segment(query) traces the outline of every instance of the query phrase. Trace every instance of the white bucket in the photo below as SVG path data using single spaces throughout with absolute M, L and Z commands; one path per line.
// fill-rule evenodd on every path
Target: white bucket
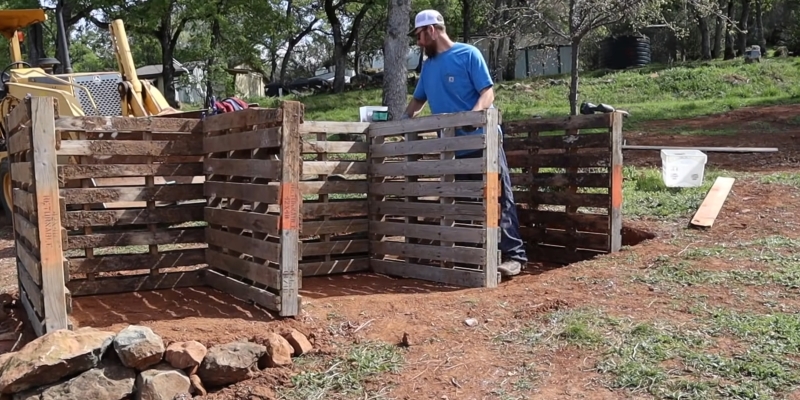
M 388 111 L 388 106 L 363 106 L 359 108 L 360 122 L 372 122 L 372 115 L 374 111 Z
M 704 170 L 707 160 L 707 155 L 699 150 L 685 150 L 661 149 L 662 169 L 662 179 L 667 187 L 697 187 L 702 185 L 704 177 Z

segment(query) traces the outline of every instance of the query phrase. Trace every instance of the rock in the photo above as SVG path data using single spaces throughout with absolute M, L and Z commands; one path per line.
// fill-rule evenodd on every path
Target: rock
M 0 393 L 15 393 L 35 387 L 46 385 L 57 382 L 65 377 L 75 375 L 96 367 L 112 342 L 115 333 L 97 330 L 93 328 L 81 328 L 74 331 L 64 329 L 51 332 L 31 341 L 18 352 L 9 354 L 0 368 Z
M 206 396 L 207 392 L 204 387 L 201 380 L 198 375 L 194 374 L 189 376 L 190 381 L 192 385 L 194 392 L 202 396 Z
M 272 400 L 277 398 L 276 394 L 269 388 L 262 386 L 256 386 L 251 388 L 249 400 Z
M 2 293 L 4 294 L 0 294 L 0 308 L 6 307 L 7 306 L 11 306 L 14 302 L 14 298 L 11 294 L 7 293 Z
M 168 362 L 174 367 L 180 369 L 186 369 L 195 367 L 200 365 L 207 353 L 207 347 L 196 341 L 190 341 L 186 342 L 178 342 L 170 344 L 166 350 L 164 358 Z
M 14 396 L 14 400 L 83 400 L 87 399 L 98 400 L 121 400 L 127 398 L 134 392 L 134 386 L 136 375 L 133 370 L 125 367 L 118 362 L 110 363 L 103 362 L 102 366 L 87 371 L 67 381 L 19 393 Z
M 266 354 L 259 362 L 259 368 L 271 368 L 292 365 L 292 356 L 294 349 L 290 343 L 283 337 L 275 333 L 269 333 L 265 336 L 256 340 L 266 346 Z
M 472 318 L 468 319 L 467 319 L 464 321 L 465 325 L 469 326 L 470 327 L 474 327 L 478 325 L 478 321 L 476 319 Z
M 411 345 L 411 341 L 410 336 L 406 333 L 408 332 L 404 332 L 402 338 L 400 342 L 400 346 L 403 347 L 410 347 Z
M 191 387 L 191 383 L 188 376 L 181 369 L 175 369 L 167 363 L 160 363 L 153 368 L 141 372 L 136 379 L 136 386 L 138 390 L 136 396 L 136 400 L 172 400 L 178 396 L 189 393 Z
M 298 331 L 294 329 L 284 335 L 284 337 L 292 347 L 294 351 L 294 356 L 300 356 L 309 352 L 313 349 L 313 347 L 305 335 Z
M 125 366 L 139 370 L 144 370 L 160 362 L 164 354 L 165 350 L 162 339 L 149 328 L 144 326 L 130 325 L 119 332 L 114 340 L 114 347 L 122 362 Z
M 258 344 L 246 342 L 234 342 L 226 344 L 212 347 L 208 352 L 197 372 L 197 374 L 205 385 L 214 386 L 219 386 L 231 384 L 250 378 L 252 373 L 257 367 L 257 362 L 267 351 L 266 347 Z

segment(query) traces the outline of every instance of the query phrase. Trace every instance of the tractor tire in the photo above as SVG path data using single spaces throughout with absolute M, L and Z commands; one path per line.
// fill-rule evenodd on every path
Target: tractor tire
M 0 182 L 3 186 L 3 192 L 2 201 L 3 211 L 6 217 L 10 220 L 12 217 L 12 183 L 11 179 L 9 158 L 5 156 L 0 164 Z

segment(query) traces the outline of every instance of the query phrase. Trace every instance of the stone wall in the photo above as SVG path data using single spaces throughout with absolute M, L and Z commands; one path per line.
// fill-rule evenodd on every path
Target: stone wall
M 112 400 L 135 399 L 162 400 L 188 399 L 251 378 L 255 372 L 267 368 L 289 367 L 292 363 L 292 358 L 312 351 L 312 345 L 302 333 L 292 330 L 279 334 L 269 333 L 253 341 L 238 341 L 208 347 L 196 341 L 166 343 L 147 326 L 130 325 L 117 333 L 90 328 L 54 331 L 32 341 L 16 352 L 0 355 L 0 400 L 15 400 Z

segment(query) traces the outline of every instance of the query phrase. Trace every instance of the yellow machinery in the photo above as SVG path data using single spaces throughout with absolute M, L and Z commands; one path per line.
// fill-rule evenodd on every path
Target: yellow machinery
M 16 105 L 27 96 L 46 96 L 56 98 L 58 116 L 127 116 L 140 117 L 176 113 L 159 91 L 148 82 L 138 79 L 124 26 L 122 20 L 114 20 L 110 25 L 112 43 L 119 67 L 119 72 L 100 72 L 53 74 L 47 70 L 50 65 L 34 66 L 23 60 L 20 45 L 22 35 L 20 30 L 34 24 L 43 22 L 48 18 L 43 9 L 0 10 L 0 32 L 9 42 L 11 63 L 0 72 L 0 107 L 2 142 L 0 149 L 0 179 L 3 185 L 3 207 L 6 215 L 11 216 L 11 182 L 5 142 L 9 127 L 5 127 L 5 118 Z

